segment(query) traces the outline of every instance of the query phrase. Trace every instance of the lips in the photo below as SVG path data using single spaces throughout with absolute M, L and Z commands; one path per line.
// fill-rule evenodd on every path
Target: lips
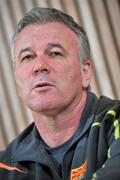
M 47 82 L 38 82 L 34 85 L 33 89 L 41 88 L 46 87 L 53 86 L 53 85 Z

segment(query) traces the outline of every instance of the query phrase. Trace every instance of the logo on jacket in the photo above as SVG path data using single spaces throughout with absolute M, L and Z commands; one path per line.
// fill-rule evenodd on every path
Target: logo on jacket
M 81 180 L 83 177 L 86 171 L 87 167 L 87 162 L 85 161 L 82 166 L 81 166 L 78 168 L 76 168 L 71 171 L 71 176 L 70 180 Z

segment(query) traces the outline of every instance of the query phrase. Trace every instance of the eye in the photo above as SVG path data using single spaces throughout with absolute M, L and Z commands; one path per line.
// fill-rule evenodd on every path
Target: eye
M 59 56 L 63 56 L 63 54 L 61 52 L 57 51 L 52 51 L 54 52 L 50 52 L 50 56 L 54 57 Z
M 36 57 L 34 56 L 36 55 L 29 54 L 24 56 L 20 59 L 22 60 L 20 61 L 31 60 Z

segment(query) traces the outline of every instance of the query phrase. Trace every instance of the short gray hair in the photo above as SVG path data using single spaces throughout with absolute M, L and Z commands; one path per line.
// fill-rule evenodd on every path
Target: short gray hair
M 82 27 L 78 25 L 70 15 L 66 14 L 61 11 L 57 9 L 51 8 L 45 8 L 37 7 L 30 10 L 30 11 L 26 13 L 24 17 L 20 20 L 17 26 L 17 28 L 12 40 L 13 45 L 16 39 L 16 36 L 27 26 L 31 24 L 44 24 L 48 22 L 59 22 L 63 23 L 73 31 L 77 36 L 79 41 L 78 42 L 78 53 L 80 60 L 81 64 L 82 63 L 87 59 L 90 59 L 90 46 L 88 40 L 88 39 L 85 32 Z

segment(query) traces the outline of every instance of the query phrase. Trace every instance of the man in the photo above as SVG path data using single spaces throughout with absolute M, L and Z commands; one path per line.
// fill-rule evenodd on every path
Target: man
M 14 72 L 19 94 L 24 103 L 31 111 L 34 122 L 9 145 L 5 151 L 0 153 L 0 180 L 54 180 L 88 180 L 92 179 L 101 180 L 115 180 L 120 179 L 120 129 L 119 125 L 120 117 L 120 101 L 115 101 L 103 96 L 98 99 L 89 89 L 91 79 L 92 69 L 89 44 L 85 33 L 81 27 L 69 16 L 58 10 L 46 8 L 35 8 L 26 14 L 19 23 L 13 41 L 12 48 L 14 64 Z

